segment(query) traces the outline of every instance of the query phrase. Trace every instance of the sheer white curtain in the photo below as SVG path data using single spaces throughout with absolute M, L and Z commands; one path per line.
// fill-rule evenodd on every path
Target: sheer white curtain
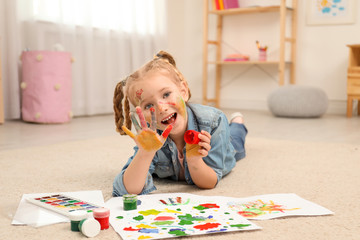
M 19 62 L 19 57 L 23 49 L 36 50 L 54 50 L 54 46 L 63 46 L 64 50 L 70 52 L 75 60 L 72 66 L 72 77 L 73 83 L 72 96 L 72 109 L 75 116 L 108 113 L 112 113 L 112 100 L 114 88 L 117 82 L 150 59 L 158 50 L 166 48 L 166 4 L 165 0 L 43 0 L 0 0 L 0 10 L 6 10 L 7 14 L 2 15 L 0 11 L 0 21 L 7 23 L 0 25 L 0 36 L 3 40 L 1 44 L 2 49 L 5 114 L 5 118 L 20 118 L 20 100 L 19 79 L 21 75 L 18 70 Z

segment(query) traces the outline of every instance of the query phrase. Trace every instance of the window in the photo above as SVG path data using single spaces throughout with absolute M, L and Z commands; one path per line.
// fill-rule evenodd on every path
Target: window
M 33 0 L 33 15 L 36 20 L 60 23 L 68 25 L 93 27 L 96 28 L 128 32 L 136 32 L 142 34 L 148 33 L 153 34 L 155 33 L 156 12 L 154 11 L 163 9 L 164 1 L 154 0 L 50 0 Z

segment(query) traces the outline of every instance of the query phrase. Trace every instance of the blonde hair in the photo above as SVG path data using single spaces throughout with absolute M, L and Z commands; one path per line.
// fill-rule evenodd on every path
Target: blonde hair
M 116 129 L 121 135 L 125 135 L 125 132 L 121 128 L 124 124 L 129 129 L 131 129 L 130 106 L 130 101 L 135 107 L 136 103 L 135 96 L 130 94 L 131 90 L 131 84 L 138 80 L 143 79 L 145 75 L 151 71 L 156 71 L 165 72 L 171 76 L 171 78 L 179 87 L 181 83 L 185 83 L 188 93 L 188 99 L 190 99 L 191 95 L 189 87 L 187 82 L 181 72 L 177 69 L 175 61 L 173 57 L 168 53 L 164 51 L 160 51 L 152 60 L 133 73 L 125 79 L 117 84 L 115 88 L 113 102 L 113 107 L 115 115 L 115 121 Z

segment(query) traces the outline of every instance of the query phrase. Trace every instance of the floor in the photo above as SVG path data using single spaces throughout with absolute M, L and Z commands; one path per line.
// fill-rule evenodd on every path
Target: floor
M 343 143 L 360 144 L 360 116 L 354 116 L 348 119 L 345 115 L 335 115 L 327 114 L 320 118 L 301 119 L 295 118 L 280 118 L 274 117 L 269 111 L 253 111 L 247 110 L 242 112 L 245 117 L 245 123 L 249 131 L 248 137 L 254 137 L 316 142 L 334 142 Z M 0 150 L 28 147 L 47 144 L 93 138 L 118 134 L 115 130 L 113 115 L 109 114 L 90 117 L 79 117 L 72 119 L 71 123 L 59 124 L 40 124 L 26 123 L 19 120 L 6 121 L 4 124 L 0 125 Z M 230 110 L 224 109 L 225 114 L 228 116 L 235 110 Z

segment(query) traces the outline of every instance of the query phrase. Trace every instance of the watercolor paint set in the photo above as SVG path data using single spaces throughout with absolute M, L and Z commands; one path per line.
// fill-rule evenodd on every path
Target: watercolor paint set
M 69 213 L 80 210 L 84 210 L 88 212 L 92 212 L 93 210 L 98 208 L 102 208 L 101 206 L 79 199 L 62 194 L 55 194 L 51 195 L 47 195 L 38 197 L 30 198 L 26 198 L 27 201 L 36 205 L 69 217 Z

